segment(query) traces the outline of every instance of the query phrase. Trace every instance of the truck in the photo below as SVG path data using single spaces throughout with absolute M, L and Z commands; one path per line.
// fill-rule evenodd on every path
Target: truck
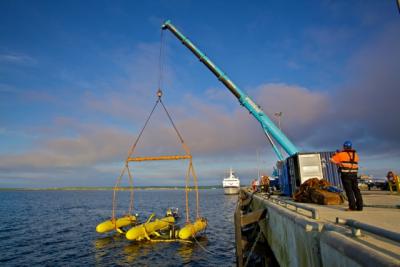
M 197 47 L 170 22 L 172 21 L 168 20 L 161 25 L 162 30 L 168 30 L 188 48 L 218 79 L 237 99 L 240 104 L 249 111 L 249 112 L 259 123 L 274 151 L 278 159 L 275 170 L 279 180 L 281 190 L 284 195 L 291 196 L 299 187 L 303 182 L 311 178 L 326 179 L 335 186 L 342 187 L 337 168 L 334 164 L 329 161 L 334 152 L 301 152 L 273 121 L 268 117 L 259 105 L 258 105 L 241 89 L 213 62 Z M 285 158 L 276 144 L 276 143 L 288 154 Z

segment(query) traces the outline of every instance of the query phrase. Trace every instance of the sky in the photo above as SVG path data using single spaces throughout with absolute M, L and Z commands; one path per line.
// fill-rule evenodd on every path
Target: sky
M 169 32 L 162 32 L 160 26 L 167 18 L 212 60 L 276 122 L 275 112 L 282 112 L 281 123 L 282 130 L 301 152 L 335 151 L 347 140 L 351 140 L 359 153 L 361 172 L 380 178 L 389 170 L 400 172 L 400 119 L 398 115 L 400 99 L 400 14 L 395 1 L 315 1 L 175 1 L 33 1 L 3 0 L 0 4 L 0 187 L 112 186 L 119 175 L 130 147 L 138 135 L 156 101 L 156 92 L 160 84 L 164 94 L 162 98 L 192 154 L 194 167 L 201 185 L 219 185 L 231 166 L 246 185 L 258 172 L 270 174 L 277 159 L 258 122 L 241 106 L 233 95 Z M 163 110 L 158 107 L 140 139 L 134 156 L 182 154 L 183 150 Z M 188 163 L 183 161 L 135 163 L 131 165 L 135 185 L 183 185 Z M 160 60 L 160 45 L 164 52 Z

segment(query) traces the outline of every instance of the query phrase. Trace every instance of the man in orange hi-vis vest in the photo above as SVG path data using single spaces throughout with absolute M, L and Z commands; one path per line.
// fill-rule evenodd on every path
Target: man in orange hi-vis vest
M 354 149 L 352 149 L 352 145 L 351 141 L 346 141 L 343 145 L 343 150 L 337 153 L 332 156 L 331 161 L 339 167 L 339 171 L 341 176 L 342 183 L 348 199 L 349 206 L 349 210 L 357 210 L 361 211 L 363 208 L 363 202 L 362 198 L 361 193 L 358 187 L 357 175 L 358 169 L 358 163 L 359 159 L 358 155 Z

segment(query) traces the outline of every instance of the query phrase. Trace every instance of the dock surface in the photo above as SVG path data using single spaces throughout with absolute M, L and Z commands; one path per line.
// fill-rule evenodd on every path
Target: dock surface
M 386 191 L 362 191 L 363 198 L 365 207 L 363 211 L 346 211 L 347 203 L 340 205 L 322 205 L 306 203 L 298 203 L 287 197 L 254 193 L 245 188 L 242 193 L 252 199 L 245 212 L 253 212 L 259 210 L 266 210 L 266 219 L 258 222 L 261 230 L 280 266 L 400 266 L 400 194 L 390 194 Z
M 390 193 L 386 191 L 362 191 L 363 200 L 365 206 L 363 211 L 345 211 L 347 204 L 339 205 L 326 205 L 310 204 L 300 203 L 319 210 L 321 220 L 335 223 L 337 217 L 356 220 L 365 223 L 370 224 L 400 233 L 400 195 Z

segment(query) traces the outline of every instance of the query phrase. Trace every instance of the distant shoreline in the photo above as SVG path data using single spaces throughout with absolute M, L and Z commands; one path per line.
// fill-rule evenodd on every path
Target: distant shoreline
M 114 187 L 53 187 L 49 188 L 0 188 L 0 191 L 105 191 L 114 190 Z M 186 188 L 183 186 L 139 186 L 132 189 L 137 190 L 183 190 Z M 222 189 L 222 186 L 199 186 L 198 188 L 199 190 L 212 189 Z M 118 189 L 121 191 L 128 191 L 131 189 L 128 187 L 123 187 Z M 195 187 L 189 187 L 192 191 Z

